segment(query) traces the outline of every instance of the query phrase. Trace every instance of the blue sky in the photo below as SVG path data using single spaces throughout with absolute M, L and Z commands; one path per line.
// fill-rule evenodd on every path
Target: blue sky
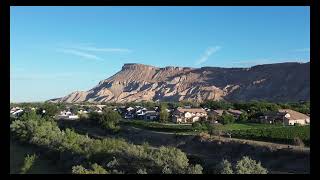
M 42 101 L 63 96 L 77 90 L 88 90 L 94 86 L 101 80 L 105 79 L 119 71 L 124 63 L 140 63 L 162 67 L 167 66 L 178 66 L 197 67 L 208 66 L 231 67 L 248 67 L 258 64 L 292 61 L 307 62 L 310 57 L 310 7 L 304 7 L 211 7 L 124 7 L 11 7 L 10 26 L 10 96 L 11 102 Z

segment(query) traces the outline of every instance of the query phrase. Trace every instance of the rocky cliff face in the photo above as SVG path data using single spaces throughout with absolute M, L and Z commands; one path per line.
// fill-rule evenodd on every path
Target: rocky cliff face
M 123 102 L 156 101 L 175 101 L 188 100 L 200 102 L 207 99 L 219 100 L 223 99 L 232 101 L 265 100 L 279 102 L 306 100 L 310 100 L 310 63 L 281 63 L 277 64 L 270 64 L 254 66 L 250 68 L 229 68 L 207 67 L 198 68 L 176 67 L 168 67 L 162 68 L 140 64 L 125 64 L 119 72 L 107 79 L 102 81 L 96 86 L 90 90 L 85 92 L 79 91 L 74 92 L 64 97 L 50 100 L 53 102 L 81 102 L 85 101 L 94 102 Z

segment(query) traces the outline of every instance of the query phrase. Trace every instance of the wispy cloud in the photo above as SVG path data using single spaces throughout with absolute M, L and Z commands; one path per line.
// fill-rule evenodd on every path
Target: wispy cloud
M 298 52 L 310 52 L 310 48 L 302 48 L 300 49 L 296 49 L 293 51 Z
M 57 46 L 60 47 L 56 50 L 59 52 L 75 55 L 80 57 L 92 60 L 102 60 L 104 59 L 96 55 L 96 53 L 101 52 L 119 52 L 123 53 L 124 52 L 129 53 L 127 52 L 132 52 L 132 50 L 125 48 L 113 48 L 97 47 L 92 43 L 73 43 L 69 44 L 61 43 Z
M 58 52 L 62 52 L 63 53 L 75 55 L 80 57 L 92 60 L 103 60 L 103 59 L 93 54 L 77 50 L 71 49 L 57 49 Z
M 102 48 L 92 47 L 86 46 L 88 47 L 75 47 L 73 48 L 86 51 L 101 52 L 132 52 L 132 50 L 121 48 Z
M 200 59 L 198 59 L 195 63 L 195 65 L 199 65 L 205 63 L 211 55 L 219 51 L 221 48 L 220 46 L 213 46 L 215 47 L 210 47 L 207 49 L 206 50 Z

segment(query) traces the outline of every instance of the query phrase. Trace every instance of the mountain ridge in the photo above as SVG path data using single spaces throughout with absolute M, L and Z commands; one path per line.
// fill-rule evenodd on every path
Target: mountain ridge
M 205 67 L 198 68 L 186 67 L 177 67 L 173 66 L 159 67 L 136 63 L 127 63 L 122 66 L 121 70 L 112 76 L 99 82 L 98 85 L 87 91 L 76 91 L 64 97 L 48 100 L 52 102 L 67 102 L 71 103 L 78 102 L 128 102 L 151 101 L 176 101 L 187 100 L 201 102 L 207 99 L 218 100 L 240 101 L 255 100 L 265 100 L 279 102 L 306 100 L 310 100 L 310 62 L 305 63 L 293 62 L 284 62 L 286 63 L 265 64 L 253 66 L 249 68 L 239 68 Z

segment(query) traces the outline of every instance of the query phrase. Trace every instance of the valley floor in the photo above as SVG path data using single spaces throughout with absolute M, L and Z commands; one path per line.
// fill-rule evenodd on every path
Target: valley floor
M 163 146 L 171 146 L 179 148 L 189 156 L 190 160 L 201 164 L 207 172 L 210 172 L 210 168 L 223 159 L 227 159 L 232 162 L 239 160 L 242 156 L 246 155 L 261 162 L 272 173 L 309 173 L 310 169 L 310 148 L 306 147 L 290 146 L 282 144 L 232 138 L 216 137 L 212 137 L 201 141 L 196 135 L 171 132 L 162 132 L 124 125 L 121 126 L 121 131 L 114 135 L 107 132 L 100 128 L 81 125 L 81 123 L 71 122 L 66 123 L 60 123 L 60 127 L 73 127 L 78 133 L 87 134 L 92 137 L 101 139 L 107 137 L 114 137 L 123 138 L 129 142 L 136 144 L 140 144 L 147 143 L 156 148 Z

